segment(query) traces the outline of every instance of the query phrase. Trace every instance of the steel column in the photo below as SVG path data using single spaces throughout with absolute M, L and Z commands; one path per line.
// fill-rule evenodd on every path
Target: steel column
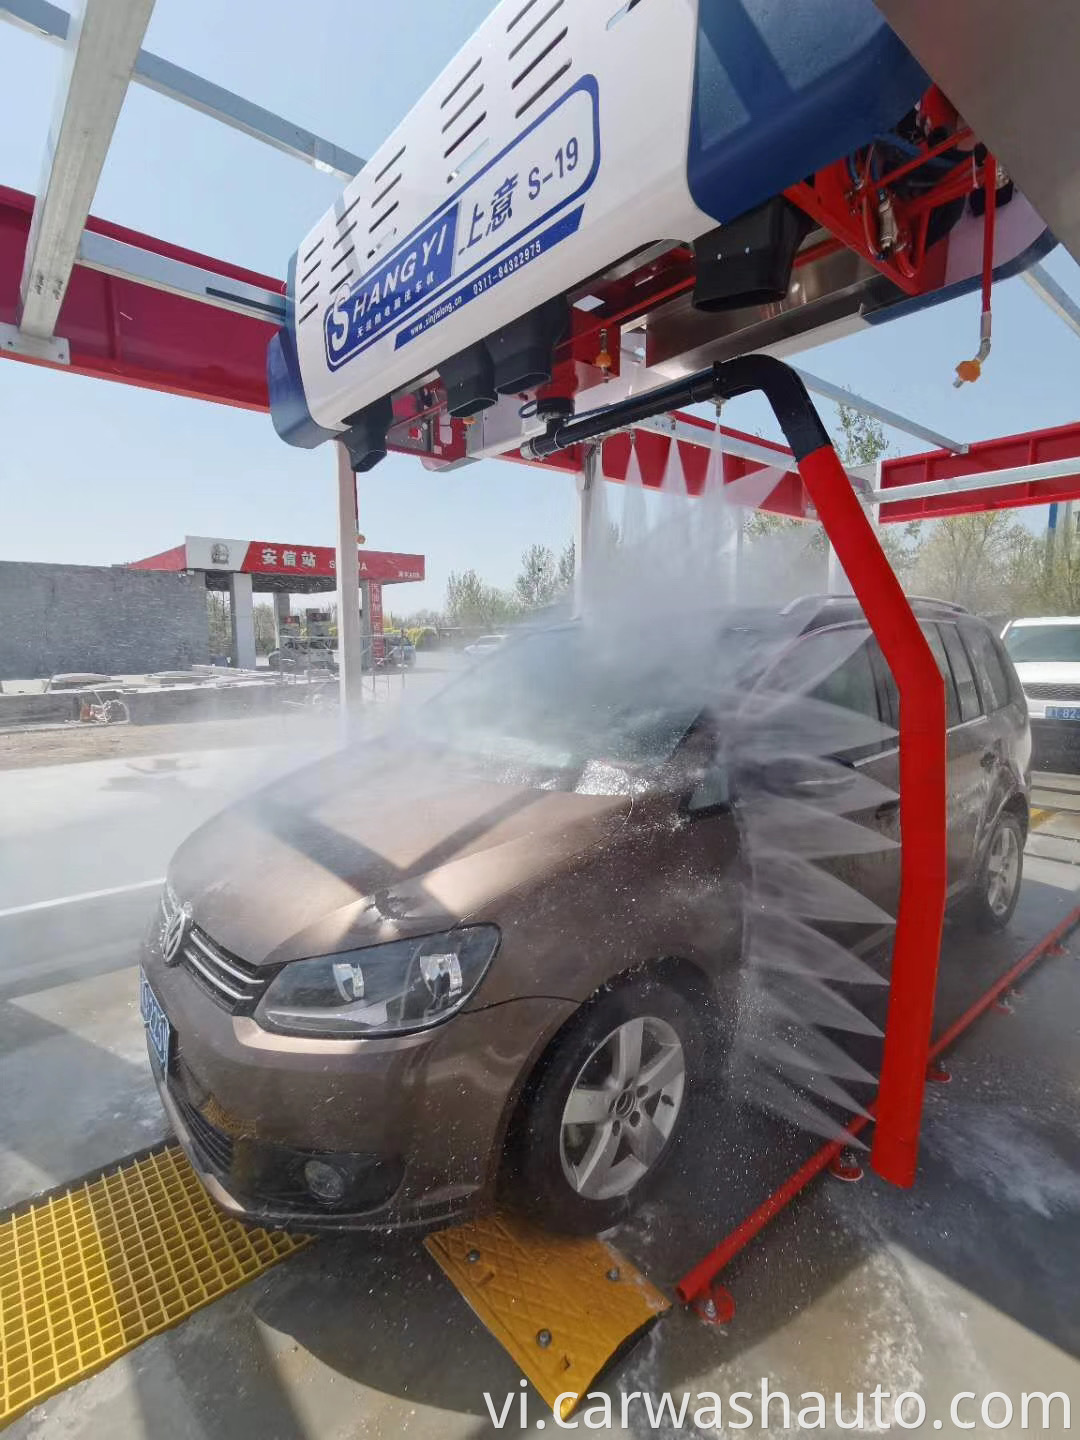
M 362 699 L 364 638 L 360 608 L 360 585 L 357 555 L 357 535 L 358 531 L 356 478 L 345 445 L 335 442 L 333 447 L 336 459 L 337 491 L 337 521 L 338 651 L 341 733 L 343 742 L 347 740 Z
M 152 9 L 154 0 L 84 0 L 68 27 L 66 56 L 43 174 L 28 237 L 20 285 L 19 328 L 32 336 L 52 336 L 75 261 L 78 245 Z
M 239 572 L 231 572 L 229 578 L 230 622 L 232 664 L 239 669 L 254 669 L 256 665 L 256 656 L 253 605 L 253 583 L 251 574 Z
M 149 51 L 139 50 L 131 80 L 191 108 L 319 169 L 350 180 L 365 164 L 359 156 Z M 70 18 L 65 10 L 45 0 L 8 0 L 0 6 L 0 18 L 49 40 L 62 42 L 69 34 Z

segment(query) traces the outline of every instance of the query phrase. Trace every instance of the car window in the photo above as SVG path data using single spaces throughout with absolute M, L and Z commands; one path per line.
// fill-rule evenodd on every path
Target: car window
M 985 709 L 990 712 L 1000 709 L 1009 703 L 1009 684 L 1004 668 L 995 648 L 991 633 L 978 623 L 961 623 L 961 634 L 971 657 Z
M 975 678 L 968 655 L 955 625 L 943 623 L 939 628 L 951 666 L 958 696 L 961 723 L 977 718 L 981 712 L 980 700 Z
M 945 683 L 946 721 L 946 728 L 950 728 L 959 723 L 960 715 L 957 693 L 949 660 L 938 626 L 932 623 L 922 623 L 920 627 L 929 644 Z
M 1005 634 L 1004 645 L 1014 663 L 1036 662 L 1069 663 L 1080 661 L 1080 624 L 1063 624 L 1053 625 L 1025 624 L 1010 627 Z
M 877 719 L 881 718 L 876 680 L 869 653 L 868 645 L 864 643 L 821 680 L 809 693 L 814 698 Z

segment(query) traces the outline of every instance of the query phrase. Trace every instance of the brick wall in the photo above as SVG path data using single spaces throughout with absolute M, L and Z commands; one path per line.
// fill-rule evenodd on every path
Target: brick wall
M 95 671 L 115 675 L 179 668 L 209 661 L 206 591 L 201 577 L 116 567 L 0 562 L 0 678 L 34 678 L 72 671 Z

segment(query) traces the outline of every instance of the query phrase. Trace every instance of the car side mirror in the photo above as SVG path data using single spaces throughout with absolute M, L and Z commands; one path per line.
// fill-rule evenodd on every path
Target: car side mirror
M 706 812 L 714 811 L 730 804 L 731 796 L 729 773 L 727 765 L 719 760 L 715 760 L 707 766 L 692 790 L 685 804 L 686 813 L 692 816 Z

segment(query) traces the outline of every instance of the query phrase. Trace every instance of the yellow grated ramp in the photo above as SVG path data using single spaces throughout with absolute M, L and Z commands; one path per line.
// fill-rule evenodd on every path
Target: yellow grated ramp
M 307 1244 L 309 1238 L 249 1227 L 219 1214 L 178 1145 L 171 1145 L 64 1194 L 53 1196 L 0 1223 L 0 1427 L 55 1392 L 76 1382 Z
M 620 1349 L 670 1307 L 670 1302 L 612 1247 L 597 1239 L 553 1235 L 513 1216 L 496 1215 L 429 1235 L 423 1244 L 484 1324 L 501 1343 L 549 1406 L 568 1394 L 584 1397 L 593 1381 Z M 563 1398 L 559 1410 L 563 1418 L 573 1410 L 576 1400 Z

